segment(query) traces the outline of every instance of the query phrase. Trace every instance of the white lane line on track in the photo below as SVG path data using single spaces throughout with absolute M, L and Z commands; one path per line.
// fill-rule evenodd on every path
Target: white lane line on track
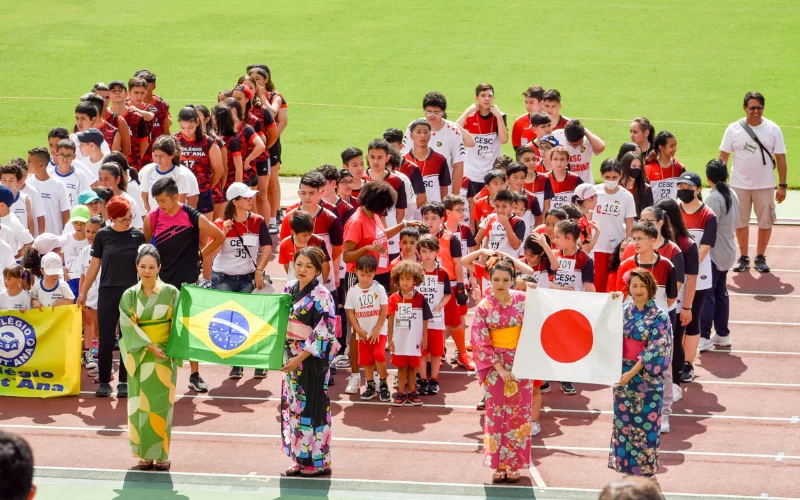
M 535 466 L 532 461 L 529 468 L 529 472 L 534 482 L 534 485 L 540 488 L 548 488 L 544 480 L 538 470 Z
M 791 352 L 769 351 L 742 350 L 731 350 L 715 348 L 714 350 L 704 351 L 709 353 L 714 352 L 720 353 L 739 354 L 751 354 L 774 355 L 800 355 L 800 352 Z
M 729 291 L 729 295 L 733 297 L 735 296 L 748 297 L 759 297 L 782 298 L 800 298 L 800 295 L 784 294 L 779 294 L 757 293 L 743 293 L 733 292 Z
M 482 443 L 478 440 L 470 442 L 399 439 L 360 438 L 348 437 L 332 437 L 333 441 L 359 443 L 415 445 L 442 446 L 448 446 L 460 448 L 482 448 Z M 126 433 L 127 429 L 96 427 L 60 426 L 15 424 L 3 425 L 8 428 L 26 429 L 44 431 L 48 430 L 63 431 Z M 776 454 L 735 453 L 725 452 L 670 450 L 659 449 L 659 453 L 673 455 L 726 457 L 766 459 L 775 460 Z M 172 435 L 180 435 L 210 437 L 248 438 L 271 439 L 281 439 L 281 434 L 241 433 L 221 432 L 187 431 L 173 430 Z M 564 451 L 608 452 L 608 447 L 566 446 L 557 445 L 531 445 L 533 449 Z M 784 455 L 784 460 L 800 460 L 800 456 L 792 455 Z
M 800 326 L 800 323 L 796 322 L 766 322 L 758 321 L 736 320 L 730 320 L 729 323 L 732 324 L 767 326 L 791 326 L 795 327 Z

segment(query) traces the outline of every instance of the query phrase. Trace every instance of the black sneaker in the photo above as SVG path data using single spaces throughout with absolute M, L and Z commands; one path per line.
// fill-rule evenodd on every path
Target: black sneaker
M 434 395 L 438 394 L 440 390 L 440 386 L 438 380 L 434 379 L 430 379 L 428 382 L 428 394 L 433 395 Z
M 328 381 L 328 386 L 330 387 L 335 385 L 335 381 L 334 374 L 335 373 L 331 372 Z
M 420 395 L 428 395 L 429 393 L 429 382 L 427 379 L 423 379 L 419 381 L 418 386 L 417 394 Z
M 761 255 L 757 255 L 754 260 L 754 268 L 760 272 L 765 273 L 770 272 L 770 268 L 767 263 L 765 256 Z
M 735 272 L 741 272 L 746 271 L 750 269 L 750 261 L 748 256 L 743 255 L 740 256 L 736 265 L 731 269 Z
M 119 383 L 117 387 L 117 398 L 127 398 L 128 396 L 128 387 L 127 383 Z
M 566 382 L 562 382 L 560 383 L 562 391 L 565 395 L 574 395 L 576 394 L 576 390 L 573 385 L 572 383 Z
M 361 394 L 360 399 L 363 400 L 370 400 L 374 399 L 377 395 L 373 385 L 369 384 L 368 383 L 366 390 Z
M 96 397 L 100 397 L 105 398 L 109 397 L 112 391 L 111 385 L 108 383 L 101 383 L 96 391 Z
M 208 392 L 208 387 L 204 380 L 200 376 L 198 372 L 194 372 L 190 375 L 189 386 L 188 384 L 189 389 L 193 390 L 199 393 L 204 393 Z
M 384 383 L 383 382 L 380 386 L 379 399 L 381 402 L 390 402 L 392 398 L 388 388 L 388 384 Z
M 255 379 L 263 379 L 267 378 L 267 373 L 269 372 L 265 369 L 255 369 L 254 376 Z
M 694 370 L 692 364 L 688 362 L 685 362 L 682 372 L 681 377 L 681 381 L 687 383 L 692 382 L 694 378 Z
M 485 393 L 482 399 L 476 406 L 477 410 L 485 410 L 486 395 Z
M 229 379 L 241 379 L 243 376 L 243 367 L 239 367 L 233 366 L 229 374 Z
M 543 393 L 549 393 L 551 390 L 549 381 L 544 381 L 541 387 L 540 388 L 540 392 Z

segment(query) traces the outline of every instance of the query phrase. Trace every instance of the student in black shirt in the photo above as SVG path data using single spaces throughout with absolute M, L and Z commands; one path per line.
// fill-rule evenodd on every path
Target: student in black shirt
M 98 357 L 98 380 L 100 384 L 96 392 L 96 397 L 109 397 L 111 393 L 110 385 L 113 359 L 113 351 L 119 314 L 119 303 L 123 292 L 138 282 L 135 260 L 139 246 L 145 243 L 144 234 L 131 226 L 132 216 L 130 203 L 127 199 L 114 196 L 107 202 L 106 209 L 112 224 L 101 229 L 96 233 L 91 252 L 92 261 L 81 286 L 77 303 L 82 305 L 86 303 L 88 291 L 100 272 L 98 302 L 99 352 Z M 123 363 L 119 364 L 118 398 L 127 398 L 127 373 Z

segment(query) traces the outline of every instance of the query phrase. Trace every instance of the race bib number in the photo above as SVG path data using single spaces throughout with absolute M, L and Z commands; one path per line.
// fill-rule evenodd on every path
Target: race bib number
M 492 250 L 499 250 L 501 246 L 506 239 L 505 231 L 499 231 L 494 229 L 490 232 L 489 237 L 488 248 Z
M 597 205 L 595 209 L 595 215 L 608 215 L 614 217 L 619 217 L 621 213 L 620 204 L 616 203 L 605 203 L 607 204 Z
M 402 330 L 411 330 L 412 312 L 412 305 L 410 304 L 400 303 L 402 304 L 398 304 L 398 308 L 395 315 L 395 329 Z
M 555 194 L 551 200 L 551 208 L 557 208 L 566 203 L 569 203 L 574 192 L 566 192 Z
M 677 184 L 676 179 L 667 179 L 665 180 L 660 180 L 655 182 L 655 187 L 653 190 L 653 194 L 656 201 L 662 199 L 668 198 L 677 199 Z
M 432 317 L 427 324 L 429 329 L 441 330 L 445 329 L 443 316 L 443 312 L 432 312 Z
M 382 253 L 384 254 L 380 254 L 378 261 L 378 267 L 381 268 L 387 268 L 388 266 L 388 257 L 386 253 Z
M 577 278 L 577 274 L 575 271 L 575 259 L 571 259 L 559 258 L 559 269 L 554 276 L 553 282 L 554 284 L 562 287 L 567 286 L 575 287 Z

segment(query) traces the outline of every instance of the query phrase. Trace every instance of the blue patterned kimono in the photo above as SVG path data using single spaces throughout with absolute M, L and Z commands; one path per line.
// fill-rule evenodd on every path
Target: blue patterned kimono
M 672 335 L 670 322 L 667 314 L 650 299 L 640 311 L 632 301 L 624 304 L 624 317 L 623 338 L 643 342 L 644 347 L 638 357 L 644 368 L 625 386 L 615 386 L 614 391 L 614 419 L 608 467 L 622 473 L 643 476 L 654 476 L 658 467 L 658 451 L 660 440 L 663 382 L 663 373 L 669 369 L 672 352 Z M 622 373 L 630 371 L 638 360 L 623 359 Z
M 304 352 L 311 353 L 294 372 L 286 374 L 282 387 L 281 406 L 283 449 L 287 456 L 302 468 L 310 467 L 327 468 L 331 463 L 330 445 L 331 441 L 331 416 L 328 386 L 330 363 L 336 350 L 335 329 L 335 306 L 330 292 L 315 279 L 306 288 L 300 289 L 296 280 L 287 283 L 284 293 L 291 293 L 293 301 L 289 318 L 303 323 L 314 330 L 305 342 L 287 338 L 284 355 L 284 362 Z

